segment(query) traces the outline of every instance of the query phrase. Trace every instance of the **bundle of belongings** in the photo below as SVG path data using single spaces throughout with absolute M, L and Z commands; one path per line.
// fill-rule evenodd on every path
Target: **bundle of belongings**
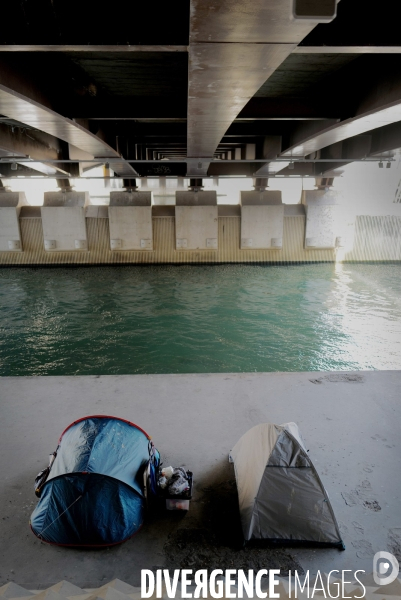
M 166 499 L 166 508 L 169 510 L 189 510 L 189 501 L 192 496 L 192 471 L 186 471 L 182 467 L 174 468 L 170 466 L 160 470 L 159 473 L 158 485 L 161 491 L 161 496 Z

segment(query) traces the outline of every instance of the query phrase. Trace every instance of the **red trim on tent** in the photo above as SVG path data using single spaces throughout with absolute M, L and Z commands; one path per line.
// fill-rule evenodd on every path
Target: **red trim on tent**
M 28 523 L 32 532 L 41 542 L 51 545 L 55 546 L 70 547 L 86 547 L 90 548 L 105 547 L 110 547 L 118 545 L 124 543 L 135 536 L 142 528 L 143 524 L 141 524 L 137 531 L 130 536 L 121 541 L 107 544 L 60 544 L 42 539 L 32 528 L 31 522 Z
M 102 418 L 118 420 L 124 422 L 137 429 L 141 431 L 146 436 L 149 441 L 151 438 L 143 429 L 134 423 L 124 419 L 118 417 L 107 415 L 89 415 L 91 416 L 86 416 L 79 419 L 71 423 L 62 433 L 60 437 L 58 442 L 60 443 L 65 432 L 73 426 L 82 421 L 93 418 Z

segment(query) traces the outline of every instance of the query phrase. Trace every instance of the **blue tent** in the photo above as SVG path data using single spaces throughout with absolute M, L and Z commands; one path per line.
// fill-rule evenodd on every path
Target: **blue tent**
M 153 467 L 159 456 L 147 434 L 135 424 L 111 416 L 89 416 L 74 422 L 61 435 L 54 462 L 42 491 L 40 500 L 32 514 L 30 523 L 33 533 L 43 541 L 60 545 L 83 546 L 107 546 L 125 541 L 140 529 L 144 516 L 144 473 L 149 464 Z

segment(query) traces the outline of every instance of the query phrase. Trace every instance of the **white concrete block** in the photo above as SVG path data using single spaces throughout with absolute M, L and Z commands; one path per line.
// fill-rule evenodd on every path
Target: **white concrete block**
M 176 234 L 176 249 L 188 249 L 192 250 L 213 249 L 218 249 L 218 220 L 217 197 L 216 191 L 176 191 L 176 198 L 175 216 Z
M 241 215 L 241 248 L 270 249 L 270 248 L 279 249 L 282 247 L 284 212 L 284 205 L 248 205 L 242 206 Z
M 20 208 L 23 206 L 28 204 L 26 200 L 25 193 L 23 192 L 18 192 L 0 191 L 0 207 L 7 207 Z
M 22 252 L 22 244 L 19 221 L 19 215 L 21 207 L 27 204 L 25 194 L 21 192 L 0 192 L 0 252 L 4 251 L 9 252 Z
M 41 210 L 43 233 L 45 244 L 45 250 L 70 251 L 76 251 L 84 249 L 76 247 L 76 240 L 85 240 L 87 243 L 87 237 L 84 207 L 77 206 L 61 207 L 46 207 L 42 206 Z M 55 245 L 47 243 L 54 240 Z
M 306 206 L 314 206 L 335 205 L 339 205 L 341 198 L 340 192 L 330 189 L 328 190 L 304 190 L 302 193 L 302 204 Z
M 108 210 L 110 233 L 110 246 L 111 250 L 153 250 L 152 204 L 152 192 L 142 192 L 134 191 L 130 192 L 122 191 L 110 192 L 110 203 Z
M 308 243 L 308 240 L 313 239 L 314 240 L 313 247 L 322 248 L 335 248 L 335 232 L 336 210 L 337 207 L 327 205 L 325 206 L 308 206 L 306 210 L 306 216 L 305 247 L 307 248 L 312 245 Z
M 87 206 L 90 202 L 89 192 L 62 191 L 60 192 L 44 192 L 44 201 L 43 206 L 48 207 L 83 207 Z
M 318 246 L 318 242 L 317 238 L 308 237 L 305 241 L 305 246 L 310 248 L 314 248 Z
M 176 206 L 212 206 L 217 205 L 217 195 L 216 191 L 209 190 L 207 191 L 176 191 Z
M 316 248 L 327 249 L 336 247 L 336 241 L 338 226 L 338 205 L 340 198 L 339 193 L 332 190 L 312 190 L 303 192 L 302 202 L 305 206 L 306 214 L 305 243 L 305 248 Z
M 241 204 L 242 206 L 267 205 L 282 205 L 282 192 L 278 190 L 272 190 L 258 191 L 253 190 L 253 191 L 240 191 Z
M 152 206 L 152 192 L 132 191 L 133 192 L 119 191 L 110 192 L 110 206 Z
M 126 205 L 124 206 L 109 206 L 110 247 L 113 250 L 153 250 L 152 206 L 133 206 Z M 118 239 L 118 245 L 115 244 Z
M 46 192 L 44 195 L 44 204 L 41 208 L 42 223 L 44 240 L 44 246 L 46 251 L 86 251 L 88 247 L 85 214 L 87 206 L 89 202 L 89 196 L 88 192 L 72 192 Z
M 176 249 L 188 249 L 192 250 L 213 249 L 218 249 L 218 210 L 217 205 L 189 206 L 175 206 L 175 213 L 176 239 Z

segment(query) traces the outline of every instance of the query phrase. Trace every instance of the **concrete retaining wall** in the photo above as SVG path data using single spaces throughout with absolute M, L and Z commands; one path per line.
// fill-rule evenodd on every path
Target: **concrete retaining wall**
M 222 263 L 269 263 L 274 264 L 345 261 L 401 261 L 401 217 L 370 217 L 360 216 L 356 218 L 353 249 L 304 250 L 305 230 L 305 215 L 284 216 L 283 244 L 282 249 L 272 250 L 240 249 L 240 240 L 241 218 L 237 216 L 219 216 L 218 221 L 218 250 L 187 251 L 175 249 L 175 219 L 171 216 L 161 216 L 153 217 L 153 251 L 126 251 L 110 250 L 109 220 L 104 217 L 87 217 L 88 251 L 51 253 L 44 250 L 42 221 L 33 210 L 34 215 L 21 217 L 20 222 L 23 252 L 0 252 L 0 265 L 62 265 L 131 264 L 152 264 L 169 263 L 173 264 Z

